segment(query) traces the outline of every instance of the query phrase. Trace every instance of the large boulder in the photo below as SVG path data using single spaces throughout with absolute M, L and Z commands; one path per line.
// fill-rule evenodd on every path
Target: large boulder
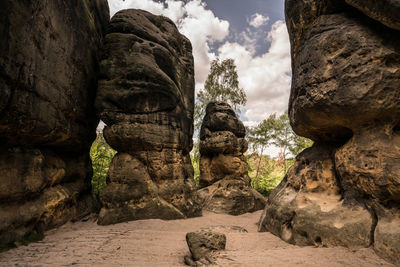
M 101 118 L 105 123 L 104 135 L 106 140 L 118 153 L 114 158 L 109 169 L 107 183 L 102 195 L 103 207 L 99 216 L 98 224 L 108 224 L 131 220 L 156 218 L 165 219 L 177 219 L 202 215 L 193 177 L 194 173 L 189 154 L 192 148 L 194 97 L 194 69 L 191 43 L 185 36 L 181 35 L 173 22 L 166 17 L 154 15 L 146 11 L 130 9 L 118 12 L 112 19 L 105 40 L 100 70 L 99 88 L 96 100 L 96 106 Z
M 109 8 L 106 0 L 88 1 L 67 1 L 63 0 L 47 1 L 35 1 L 6 0 L 0 2 L 0 144 L 0 245 L 12 243 L 34 232 L 40 232 L 82 215 L 91 211 L 91 178 L 92 172 L 88 149 L 95 137 L 98 119 L 95 113 L 94 103 L 97 86 L 98 64 L 102 37 L 109 21 Z
M 399 131 L 400 100 L 399 96 L 400 68 L 400 34 L 398 26 L 398 1 L 359 1 L 355 0 L 337 1 L 302 1 L 286 0 L 286 15 L 292 50 L 293 79 L 289 107 L 291 125 L 296 132 L 315 141 L 315 145 L 298 156 L 295 164 L 288 172 L 284 180 L 271 194 L 260 222 L 260 230 L 268 230 L 293 244 L 343 245 L 349 247 L 365 247 L 373 245 L 378 254 L 399 265 L 399 243 L 396 238 L 400 233 L 398 227 L 393 227 L 399 221 L 400 193 L 400 154 Z
M 250 186 L 250 179 L 248 175 L 248 168 L 246 159 L 243 153 L 247 151 L 247 142 L 245 139 L 245 127 L 228 104 L 224 102 L 217 101 L 209 103 L 206 108 L 206 114 L 203 121 L 200 134 L 200 163 L 199 194 L 203 204 L 203 208 L 207 210 L 219 213 L 225 213 L 236 215 L 263 209 L 266 201 L 265 198 Z
M 200 259 L 208 257 L 211 253 L 215 251 L 224 250 L 226 246 L 226 236 L 225 234 L 208 230 L 200 230 L 195 232 L 190 232 L 186 234 L 186 241 L 194 261 L 199 261 Z
M 371 242 L 371 229 L 374 223 L 374 219 L 367 209 L 357 203 L 345 203 L 340 193 L 340 186 L 336 177 L 334 162 L 332 154 L 334 147 L 330 146 L 315 144 L 312 148 L 308 148 L 297 157 L 294 166 L 290 168 L 284 179 L 277 188 L 272 191 L 259 223 L 259 231 L 267 230 L 290 243 L 300 245 L 333 246 L 345 246 L 353 248 L 367 247 Z

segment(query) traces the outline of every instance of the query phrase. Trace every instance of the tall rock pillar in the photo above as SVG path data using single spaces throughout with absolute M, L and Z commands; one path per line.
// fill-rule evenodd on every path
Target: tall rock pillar
M 204 209 L 219 213 L 225 213 L 236 215 L 263 209 L 266 201 L 265 198 L 250 186 L 250 179 L 248 175 L 248 167 L 246 158 L 244 154 L 247 150 L 248 146 L 245 137 L 245 128 L 243 124 L 237 117 L 230 105 L 224 102 L 217 101 L 209 103 L 206 108 L 206 114 L 203 121 L 200 134 L 200 152 L 201 156 L 200 163 L 199 194 L 201 197 Z
M 193 169 L 189 153 L 192 148 L 194 97 L 194 68 L 191 43 L 185 36 L 181 35 L 173 22 L 166 17 L 154 15 L 146 11 L 130 9 L 118 12 L 112 19 L 106 36 L 101 67 L 101 76 L 96 103 L 99 114 L 105 123 L 104 136 L 106 140 L 118 153 L 113 159 L 108 174 L 107 183 L 102 194 L 103 207 L 99 217 L 99 224 L 108 224 L 131 220 L 158 218 L 163 219 L 177 219 L 201 215 L 193 178 Z

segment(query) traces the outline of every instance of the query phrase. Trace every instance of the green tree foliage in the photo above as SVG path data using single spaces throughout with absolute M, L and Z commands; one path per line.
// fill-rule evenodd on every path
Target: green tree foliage
M 210 72 L 205 83 L 205 87 L 197 95 L 197 100 L 195 106 L 195 111 L 194 115 L 195 121 L 195 127 L 199 130 L 203 118 L 205 114 L 205 109 L 209 102 L 214 101 L 224 101 L 231 105 L 234 110 L 238 113 L 240 107 L 246 104 L 247 98 L 243 89 L 239 87 L 238 75 L 236 70 L 236 66 L 233 59 L 226 59 L 222 61 L 216 59 L 211 62 Z
M 200 142 L 198 141 L 194 143 L 194 146 L 191 155 L 190 155 L 194 170 L 194 178 L 196 186 L 197 188 L 199 184 L 200 172 L 200 152 L 199 150 Z
M 252 187 L 265 196 L 268 196 L 273 189 L 280 183 L 284 175 L 284 171 L 279 160 L 272 159 L 267 155 L 262 155 L 261 158 L 261 162 L 257 156 L 251 155 L 248 159 L 248 163 L 250 171 L 249 170 L 249 175 L 251 178 L 251 183 Z M 261 163 L 261 170 L 258 176 L 256 176 L 254 168 L 260 166 L 260 161 Z
M 307 138 L 301 136 L 295 135 L 293 139 L 293 143 L 292 144 L 289 148 L 291 154 L 296 156 L 301 153 L 304 149 L 312 146 L 313 142 L 313 141 Z
M 274 114 L 264 120 L 254 128 L 247 128 L 247 134 L 250 146 L 251 146 L 252 150 L 258 154 L 258 161 L 256 169 L 256 173 L 255 178 L 258 178 L 260 172 L 262 156 L 266 147 L 270 146 L 275 136 L 275 131 L 274 131 L 276 119 L 276 115 Z
M 252 152 L 248 158 L 248 164 L 254 166 L 249 174 L 252 179 L 252 186 L 262 194 L 267 195 L 280 183 L 289 167 L 293 165 L 294 161 L 294 157 L 298 155 L 304 149 L 312 145 L 312 141 L 306 138 L 296 135 L 291 128 L 287 112 L 279 116 L 275 114 L 270 115 L 267 119 L 263 120 L 259 125 L 249 130 L 249 135 L 248 139 Z M 268 158 L 264 153 L 265 149 L 270 145 L 274 145 L 280 149 L 280 157 L 276 160 Z
M 289 118 L 287 112 L 285 112 L 285 113 L 281 115 L 276 119 L 274 127 L 275 134 L 274 135 L 274 140 L 273 144 L 281 149 L 281 156 L 283 160 L 284 166 L 284 171 L 286 174 L 286 160 L 289 152 L 294 144 L 294 139 L 296 135 L 293 131 L 290 125 Z
M 106 142 L 102 134 L 98 133 L 95 141 L 94 141 L 90 150 L 90 155 L 92 162 L 93 171 L 92 186 L 94 195 L 100 200 L 101 193 L 106 183 L 107 172 L 112 159 L 117 152 L 111 148 Z

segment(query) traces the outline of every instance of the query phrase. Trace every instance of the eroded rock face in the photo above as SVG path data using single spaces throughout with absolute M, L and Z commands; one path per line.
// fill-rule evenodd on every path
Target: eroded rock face
M 245 127 L 228 104 L 224 102 L 211 102 L 207 107 L 200 134 L 200 151 L 201 155 L 200 164 L 199 193 L 205 209 L 219 213 L 225 213 L 237 215 L 262 209 L 265 204 L 265 198 L 255 190 L 250 187 L 250 179 L 248 175 L 247 161 L 243 154 L 247 149 L 247 141 L 244 139 L 245 135 Z
M 294 129 L 300 134 L 316 140 L 321 139 L 328 141 L 350 137 L 352 130 L 375 119 L 392 121 L 394 114 L 400 114 L 398 83 L 400 76 L 399 66 L 400 40 L 399 34 L 364 17 L 356 11 L 352 11 L 356 16 L 349 12 L 320 16 L 308 30 L 305 34 L 303 44 L 300 48 L 297 57 L 293 57 L 293 71 L 299 75 L 293 75 L 290 108 L 291 123 Z
M 91 211 L 92 204 L 90 183 L 92 171 L 89 156 L 89 148 L 95 137 L 95 131 L 98 121 L 95 114 L 94 101 L 97 85 L 99 52 L 103 33 L 109 22 L 109 11 L 107 1 L 70 1 L 58 0 L 49 2 L 33 1 L 7 1 L 0 2 L 0 141 L 1 145 L 0 152 L 0 245 L 12 243 L 33 232 L 40 232 Z
M 286 0 L 287 21 L 292 47 L 293 76 L 289 110 L 291 124 L 296 132 L 315 141 L 315 145 L 298 156 L 295 164 L 288 172 L 285 179 L 271 195 L 261 221 L 260 230 L 268 230 L 295 244 L 343 245 L 353 247 L 373 245 L 378 254 L 399 265 L 399 244 L 395 239 L 399 234 L 398 227 L 391 227 L 398 221 L 400 202 L 400 136 L 398 130 L 400 110 L 399 85 L 400 79 L 400 33 L 398 29 L 398 1 L 317 1 L 302 1 Z
M 364 13 L 368 16 L 382 23 L 387 26 L 400 31 L 400 16 L 399 18 L 400 10 L 400 2 L 397 0 L 383 0 L 379 1 L 369 0 L 346 0 L 346 3 L 358 9 Z
M 371 228 L 375 220 L 366 208 L 353 203 L 344 202 L 340 193 L 340 186 L 336 176 L 333 156 L 334 146 L 314 144 L 314 146 L 307 149 L 297 156 L 294 166 L 290 168 L 284 179 L 278 187 L 272 191 L 259 223 L 259 231 L 267 230 L 292 244 L 324 246 L 345 246 L 353 248 L 370 246 L 371 240 Z
M 156 218 L 165 219 L 177 219 L 202 215 L 193 179 L 193 169 L 189 154 L 192 147 L 194 95 L 194 69 L 191 44 L 187 38 L 180 34 L 172 21 L 165 17 L 157 16 L 145 11 L 132 9 L 118 12 L 112 19 L 105 40 L 96 106 L 101 118 L 106 124 L 104 135 L 107 142 L 119 152 L 112 161 L 108 175 L 108 181 L 102 196 L 103 207 L 99 217 L 99 224 L 108 224 L 131 220 Z
M 186 234 L 186 241 L 194 261 L 198 261 L 203 258 L 207 257 L 211 252 L 215 251 L 224 250 L 226 246 L 226 236 L 225 234 L 212 231 L 208 230 L 201 230 L 194 232 L 190 232 Z

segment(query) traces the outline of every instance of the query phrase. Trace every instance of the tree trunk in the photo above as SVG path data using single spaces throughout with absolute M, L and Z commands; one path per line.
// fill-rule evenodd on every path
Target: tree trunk
M 257 168 L 256 173 L 256 178 L 255 176 L 256 180 L 258 178 L 260 166 L 262 158 L 264 147 L 263 145 L 261 148 L 261 152 L 259 156 L 259 159 Z

